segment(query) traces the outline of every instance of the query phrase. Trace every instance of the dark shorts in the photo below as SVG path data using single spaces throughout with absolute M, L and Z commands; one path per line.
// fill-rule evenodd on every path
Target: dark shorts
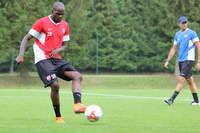
M 52 59 L 47 59 L 40 61 L 37 63 L 36 64 L 37 71 L 39 75 L 41 80 L 42 80 L 45 85 L 45 87 L 47 87 L 53 83 L 55 81 L 57 81 L 57 77 L 59 77 L 64 80 L 70 81 L 71 79 L 68 77 L 64 75 L 64 71 L 77 71 L 74 67 L 67 62 L 62 59 L 54 59 L 50 58 Z
M 184 62 L 179 62 L 179 64 L 180 76 L 185 77 L 187 79 L 189 79 L 192 75 L 192 68 L 194 65 L 194 61 L 182 61 Z

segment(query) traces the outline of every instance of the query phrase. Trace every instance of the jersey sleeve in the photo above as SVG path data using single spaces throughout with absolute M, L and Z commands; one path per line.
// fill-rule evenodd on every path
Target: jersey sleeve
M 193 32 L 192 35 L 192 42 L 194 43 L 200 40 L 199 39 L 199 38 L 196 32 Z
M 70 40 L 69 33 L 69 28 L 68 24 L 66 24 L 65 29 L 65 33 L 63 37 L 63 43 L 65 41 L 69 41 Z
M 40 19 L 36 21 L 32 27 L 32 29 L 30 29 L 29 34 L 30 34 L 36 38 L 38 38 L 39 37 L 41 32 L 42 32 L 42 20 Z
M 174 38 L 174 43 L 172 44 L 177 45 L 178 45 L 177 34 L 176 34 Z

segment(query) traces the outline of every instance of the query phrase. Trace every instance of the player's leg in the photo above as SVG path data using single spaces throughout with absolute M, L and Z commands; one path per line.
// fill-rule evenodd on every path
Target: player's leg
M 51 98 L 53 107 L 55 112 L 56 118 L 56 122 L 61 123 L 65 122 L 64 121 L 62 116 L 61 118 L 60 108 L 59 93 L 59 86 L 58 81 L 54 81 L 54 82 L 50 84 L 51 90 Z
M 175 90 L 173 94 L 170 98 L 165 100 L 165 102 L 169 105 L 173 104 L 174 101 L 177 96 L 181 90 L 182 90 L 185 79 L 184 77 L 180 76 L 178 76 L 178 83 Z
M 39 75 L 41 80 L 42 80 L 45 85 L 45 87 L 46 87 L 50 86 L 51 88 L 51 98 L 53 107 L 55 112 L 56 118 L 56 122 L 65 122 L 62 119 L 60 111 L 59 94 L 59 87 L 57 79 L 55 72 L 55 66 L 53 65 L 51 60 L 49 59 L 45 60 L 43 60 L 37 63 L 36 65 L 37 71 Z
M 182 89 L 184 84 L 185 78 L 181 76 L 178 76 L 178 83 L 176 87 L 175 91 L 171 98 L 173 101 L 174 101 L 176 97 Z
M 194 81 L 192 77 L 192 68 L 194 65 L 194 61 L 187 61 L 186 60 L 184 69 L 185 77 L 187 80 L 187 82 L 189 86 L 194 100 L 191 105 L 199 105 L 199 102 L 197 92 L 197 88 Z
M 51 98 L 53 105 L 58 105 L 59 103 L 59 86 L 58 81 L 55 81 L 50 85 L 51 89 Z M 60 116 L 60 115 L 59 114 L 59 116 Z
M 199 105 L 199 101 L 197 93 L 197 88 L 195 83 L 192 77 L 191 77 L 187 79 L 187 82 L 190 88 L 194 101 L 193 100 L 192 105 Z
M 86 106 L 80 103 L 82 102 L 81 99 L 81 87 L 82 75 L 71 65 L 65 61 L 63 60 L 58 60 L 56 61 L 57 65 L 61 65 L 60 66 L 56 74 L 58 74 L 56 75 L 64 80 L 68 81 L 72 81 L 72 89 L 74 100 L 74 112 L 77 113 L 84 113 L 86 108 Z
M 79 92 L 77 93 L 81 93 L 81 85 L 82 79 L 83 79 L 81 74 L 77 71 L 64 71 L 64 75 L 71 79 L 72 81 L 72 92 L 74 93 Z
M 172 105 L 175 99 L 180 92 L 182 90 L 185 79 L 185 78 L 184 74 L 185 76 L 184 72 L 183 68 L 184 70 L 184 63 L 183 62 L 179 62 L 179 66 L 180 76 L 178 76 L 178 83 L 175 90 L 173 94 L 169 99 L 165 99 L 164 101 L 169 105 Z
M 77 113 L 84 113 L 86 108 L 86 106 L 82 104 L 81 103 L 81 87 L 82 75 L 77 71 L 65 71 L 64 74 L 66 76 L 72 80 L 72 91 L 74 99 L 74 112 Z

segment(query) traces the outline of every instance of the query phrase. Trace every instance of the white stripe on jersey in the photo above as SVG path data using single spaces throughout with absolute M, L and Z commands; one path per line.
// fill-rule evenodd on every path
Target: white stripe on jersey
M 200 40 L 199 39 L 198 37 L 195 38 L 191 41 L 194 43 Z
M 41 32 L 39 37 L 37 38 L 44 46 L 46 36 L 45 33 Z
M 38 38 L 40 35 L 40 33 L 33 29 L 31 29 L 29 30 L 29 34 L 30 34 L 36 38 Z
M 35 42 L 33 46 L 33 47 L 35 58 L 35 64 L 40 61 L 46 59 L 46 57 L 44 51 L 41 50 Z
M 177 45 L 178 44 L 176 40 L 174 40 L 174 45 Z
M 35 59 L 35 64 L 40 61 L 46 59 L 46 57 L 44 51 L 38 47 L 38 44 L 37 46 L 36 41 L 33 46 L 33 48 Z M 40 33 L 33 29 L 32 29 L 28 32 L 35 37 L 44 45 L 46 36 L 45 33 L 42 32 Z
M 69 35 L 65 35 L 64 37 L 63 35 L 63 41 L 69 41 L 70 39 Z
M 189 43 L 188 48 L 190 48 L 193 44 L 192 40 L 189 40 Z
M 33 29 L 32 28 L 29 32 L 29 34 L 30 34 L 36 38 L 44 45 L 46 35 L 44 35 L 46 34 L 42 32 L 40 33 Z
M 192 48 L 192 49 L 188 51 L 188 60 L 190 60 L 194 61 L 195 59 L 194 60 L 195 54 L 195 48 Z
M 188 55 L 187 60 L 190 60 L 194 61 L 195 59 L 195 47 L 193 48 L 188 51 Z M 189 42 L 189 43 L 188 47 L 192 47 L 193 43 L 191 39 Z

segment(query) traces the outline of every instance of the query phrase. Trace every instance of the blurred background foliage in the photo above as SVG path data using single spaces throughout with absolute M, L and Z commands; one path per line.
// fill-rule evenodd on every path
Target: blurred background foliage
M 192 0 L 122 0 L 60 0 L 65 4 L 66 10 L 65 15 L 63 19 L 69 23 L 70 35 L 71 40 L 67 44 L 67 48 L 62 54 L 64 59 L 65 59 L 76 67 L 80 72 L 91 72 L 95 73 L 96 69 L 96 40 L 98 34 L 98 49 L 99 57 L 98 55 L 99 71 L 102 72 L 124 73 L 167 72 L 173 72 L 174 70 L 176 57 L 174 57 L 169 66 L 169 70 L 164 70 L 163 66 L 164 62 L 167 57 L 169 50 L 173 44 L 174 35 L 179 29 L 177 20 L 181 16 L 187 16 L 189 20 L 189 27 L 194 30 L 199 34 L 200 32 L 199 24 L 200 20 L 200 1 Z M 32 46 L 34 39 L 29 44 L 29 49 L 25 55 L 25 64 L 19 67 L 13 62 L 19 51 L 20 42 L 32 26 L 37 19 L 51 14 L 52 6 L 55 1 L 53 0 L 8 0 L 0 0 L 0 66 L 0 72 L 27 71 L 35 71 L 35 70 Z

